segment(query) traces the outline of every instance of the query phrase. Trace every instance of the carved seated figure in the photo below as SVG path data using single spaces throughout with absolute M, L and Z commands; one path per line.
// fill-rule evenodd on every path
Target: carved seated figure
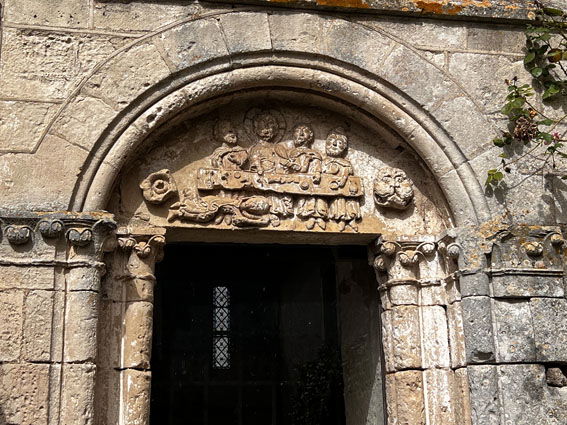
M 272 115 L 267 112 L 258 113 L 253 119 L 252 123 L 254 135 L 258 137 L 258 141 L 251 147 L 249 152 L 250 164 L 250 170 L 261 175 L 267 172 L 275 172 L 278 164 L 281 159 L 277 154 L 273 140 L 276 135 L 277 125 L 276 119 Z
M 214 131 L 215 138 L 223 143 L 222 147 L 217 148 L 210 157 L 211 165 L 216 168 L 227 170 L 241 170 L 248 159 L 248 154 L 246 150 L 238 145 L 238 137 L 236 132 L 233 128 L 231 123 L 227 121 L 219 121 L 216 125 Z
M 281 171 L 282 163 L 287 158 L 287 148 L 283 145 L 273 143 L 278 128 L 278 124 L 276 118 L 268 112 L 264 111 L 255 115 L 252 120 L 252 129 L 254 134 L 259 140 L 249 149 L 249 170 L 258 174 L 261 183 L 264 173 L 275 173 Z M 293 215 L 293 205 L 291 197 L 287 195 L 273 195 L 269 197 L 271 208 L 270 212 L 277 217 L 288 217 Z M 280 224 L 278 219 L 273 219 L 272 224 L 276 226 Z
M 284 166 L 288 172 L 310 174 L 314 184 L 319 184 L 321 179 L 322 165 L 322 157 L 320 153 L 310 148 L 314 138 L 314 132 L 308 125 L 300 124 L 294 130 L 294 147 L 289 150 Z M 307 229 L 313 229 L 315 225 L 319 226 L 323 231 L 326 227 L 326 222 L 328 210 L 326 201 L 324 198 L 312 196 L 302 196 L 298 198 L 297 211 L 297 215 L 305 221 Z
M 335 176 L 338 178 L 331 183 L 331 186 L 344 187 L 349 181 L 348 177 L 354 175 L 353 167 L 349 160 L 342 157 L 347 153 L 348 145 L 348 137 L 338 130 L 334 130 L 328 136 L 326 142 L 326 150 L 327 156 L 323 162 L 323 173 Z M 342 232 L 348 225 L 352 230 L 357 231 L 358 227 L 356 223 L 361 217 L 360 205 L 358 199 L 340 196 L 330 200 L 329 211 L 329 218 L 337 222 Z M 351 188 L 354 194 L 355 188 Z

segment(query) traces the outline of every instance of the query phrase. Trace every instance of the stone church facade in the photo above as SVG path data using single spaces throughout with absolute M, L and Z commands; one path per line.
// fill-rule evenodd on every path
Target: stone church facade
M 523 66 L 524 26 L 532 11 L 527 1 L 276 1 L 195 3 L 183 0 L 2 0 L 0 76 L 0 425 L 158 425 L 165 422 L 150 420 L 153 317 L 159 303 L 153 294 L 162 283 L 156 268 L 170 244 L 275 244 L 368 247 L 366 263 L 376 276 L 371 294 L 358 294 L 355 272 L 341 276 L 342 340 L 347 424 L 510 425 L 567 423 L 567 304 L 564 277 L 565 183 L 555 175 L 519 169 L 510 175 L 506 193 L 487 193 L 483 183 L 499 152 L 490 142 L 505 124 L 498 112 L 506 88 L 502 81 L 515 75 L 528 79 Z M 376 369 L 362 372 L 358 355 L 370 340 L 376 341 Z M 201 266 L 188 258 L 177 266 L 185 277 Z M 253 257 L 241 267 L 253 275 L 256 264 Z M 220 256 L 214 259 L 221 268 L 228 261 Z M 374 322 L 361 325 L 362 312 Z

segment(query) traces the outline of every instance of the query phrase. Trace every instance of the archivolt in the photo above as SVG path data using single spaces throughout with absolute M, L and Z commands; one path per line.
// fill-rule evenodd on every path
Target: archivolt
M 82 169 L 71 199 L 70 210 L 82 211 L 104 209 L 116 178 L 123 166 L 140 145 L 154 130 L 183 111 L 214 97 L 229 95 L 248 88 L 284 87 L 305 90 L 341 100 L 375 117 L 399 134 L 419 155 L 435 176 L 451 207 L 456 225 L 476 223 L 488 219 L 489 212 L 482 188 L 462 151 L 452 138 L 421 105 L 419 90 L 411 87 L 403 90 L 389 82 L 388 71 L 373 62 L 350 57 L 343 46 L 353 45 L 344 35 L 373 43 L 384 35 L 374 30 L 374 38 L 367 36 L 371 29 L 335 18 L 333 19 L 352 30 L 333 35 L 334 27 L 321 23 L 329 33 L 329 44 L 323 47 L 311 46 L 311 52 L 305 53 L 293 40 L 277 39 L 277 34 L 271 33 L 269 47 L 227 38 L 227 25 L 238 25 L 239 16 L 247 17 L 266 14 L 258 12 L 234 12 L 232 23 L 214 23 L 224 35 L 225 51 L 219 53 L 202 45 L 202 55 L 188 63 L 182 58 L 168 57 L 171 74 L 147 88 L 141 88 L 134 98 L 120 109 L 111 120 L 102 123 L 92 135 L 92 141 L 83 144 L 91 145 L 90 154 Z M 153 44 L 153 37 L 178 40 L 170 33 L 185 25 L 198 25 L 199 20 L 178 23 L 137 41 L 136 45 Z M 95 81 L 103 73 L 119 80 L 119 54 L 84 82 Z M 427 87 L 453 85 L 454 91 L 466 95 L 461 89 L 441 74 L 438 81 L 423 81 L 423 88 Z M 416 69 L 432 65 L 417 55 L 415 65 Z M 128 59 L 133 67 L 143 60 L 131 52 Z M 310 21 L 325 20 L 323 16 L 309 15 Z M 48 132 L 57 133 L 57 121 Z M 402 46 L 409 55 L 416 55 L 413 51 Z M 72 101 L 66 107 L 72 115 Z M 192 34 L 201 27 L 191 27 Z M 80 86 L 74 95 L 82 94 Z M 211 20 L 211 16 L 204 16 L 202 20 Z M 330 45 L 341 42 L 341 46 Z

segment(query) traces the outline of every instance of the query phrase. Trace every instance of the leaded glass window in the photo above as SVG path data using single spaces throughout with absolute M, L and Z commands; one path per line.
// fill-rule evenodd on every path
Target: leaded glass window
M 213 368 L 218 369 L 229 369 L 231 364 L 230 347 L 230 337 L 229 333 L 230 329 L 230 292 L 228 287 L 224 286 L 215 286 L 213 289 Z

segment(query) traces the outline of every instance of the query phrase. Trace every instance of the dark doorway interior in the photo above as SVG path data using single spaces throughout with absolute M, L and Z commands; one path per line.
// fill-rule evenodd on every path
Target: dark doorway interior
M 180 244 L 166 247 L 165 260 L 158 265 L 154 324 L 151 425 L 300 425 L 345 425 L 345 404 L 338 304 L 340 286 L 337 281 L 337 264 L 345 257 L 365 258 L 365 247 L 321 247 L 309 246 Z

